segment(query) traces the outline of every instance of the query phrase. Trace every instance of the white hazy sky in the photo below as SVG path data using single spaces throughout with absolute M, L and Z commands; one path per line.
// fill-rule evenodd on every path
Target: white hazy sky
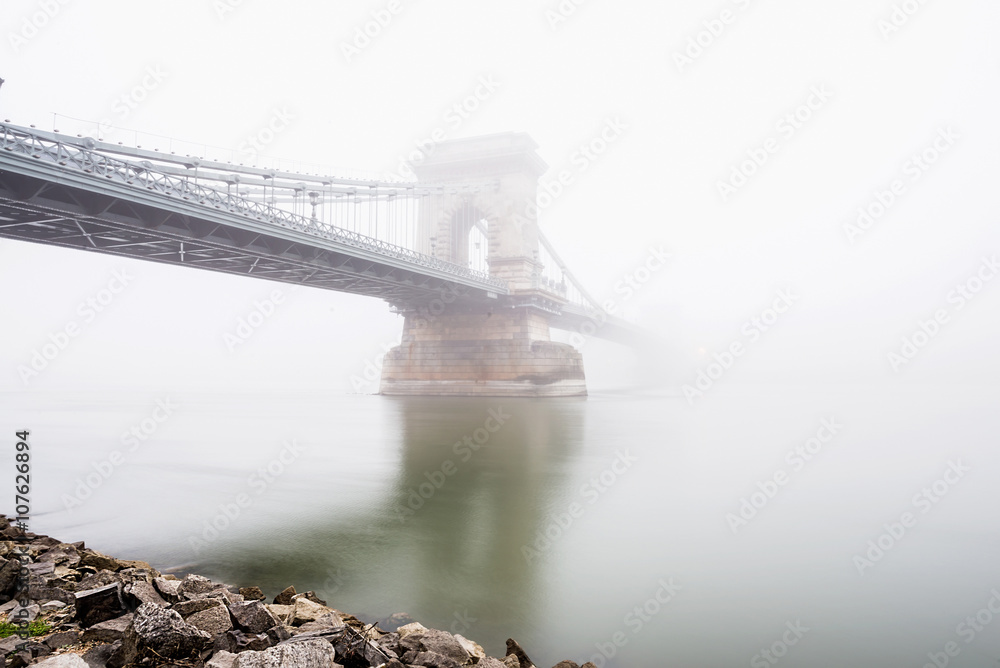
M 512 130 L 530 133 L 553 172 L 570 169 L 575 182 L 541 215 L 542 226 L 570 266 L 596 296 L 615 298 L 615 283 L 646 258 L 650 245 L 671 251 L 674 259 L 622 307 L 637 322 L 662 331 L 687 383 L 712 354 L 742 340 L 741 324 L 771 303 L 780 288 L 790 289 L 800 301 L 764 334 L 726 381 L 789 377 L 812 382 L 882 378 L 992 380 L 1000 370 L 996 349 L 1000 280 L 995 280 L 961 311 L 947 301 L 949 292 L 1000 249 L 996 179 L 1000 174 L 999 5 L 990 0 L 894 3 L 916 11 L 889 35 L 878 26 L 895 12 L 893 0 L 843 0 L 833 3 L 768 0 L 582 2 L 566 20 L 551 24 L 559 2 L 419 0 L 326 3 L 307 0 L 5 1 L 0 27 L 0 116 L 22 125 L 93 134 L 98 121 L 212 148 L 222 158 L 268 125 L 277 110 L 292 118 L 263 153 L 289 160 L 374 172 L 396 170 L 400 158 L 439 127 L 452 139 Z M 172 386 L 344 388 L 398 336 L 401 322 L 375 300 L 0 240 L 0 298 L 4 315 L 0 390 L 24 390 L 17 368 L 71 320 L 83 323 L 82 333 L 28 388 Z M 885 356 L 939 307 L 951 317 L 931 343 L 897 375 Z M 842 227 L 897 177 L 906 189 L 876 225 L 850 243 Z M 233 353 L 223 337 L 276 287 L 285 295 L 274 316 Z M 620 380 L 631 355 L 611 344 L 588 342 L 584 351 L 593 382 Z M 76 305 L 99 291 L 121 267 L 135 279 L 94 322 L 84 324 Z M 716 184 L 771 137 L 778 150 L 725 202 Z M 612 119 L 626 128 L 603 154 L 581 172 L 573 155 Z M 958 138 L 916 181 L 905 171 L 908 159 L 928 148 L 944 128 Z M 399 11 L 349 63 L 343 47 L 368 20 L 392 7 Z M 820 88 L 830 95 L 790 137 L 776 125 Z M 483 77 L 497 87 L 460 125 L 448 121 L 449 109 L 475 91 Z M 699 33 L 707 47 L 681 69 L 675 59 Z M 142 136 L 146 147 L 168 141 Z M 107 136 L 135 141 L 135 132 Z M 730 24 L 712 24 L 725 11 Z

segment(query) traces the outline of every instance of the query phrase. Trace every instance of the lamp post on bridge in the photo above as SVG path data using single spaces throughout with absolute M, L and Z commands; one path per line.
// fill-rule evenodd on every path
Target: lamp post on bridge
M 319 193 L 315 191 L 311 191 L 308 193 L 312 207 L 311 218 L 313 222 L 317 221 L 317 217 L 316 210 L 318 203 Z

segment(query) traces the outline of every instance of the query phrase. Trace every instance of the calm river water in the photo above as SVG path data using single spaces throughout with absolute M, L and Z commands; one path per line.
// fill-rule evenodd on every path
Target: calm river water
M 405 398 L 325 395 L 12 395 L 5 398 L 4 423 L 33 430 L 33 529 L 125 558 L 143 558 L 161 569 L 192 570 L 230 583 L 261 586 L 271 597 L 286 585 L 315 590 L 335 608 L 376 617 L 403 610 L 427 625 L 459 631 L 501 656 L 506 637 L 517 638 L 541 668 L 566 658 L 603 666 L 920 666 L 945 656 L 952 667 L 1000 665 L 1000 415 L 997 391 L 974 387 L 936 388 L 886 384 L 884 388 L 751 388 L 710 393 L 691 406 L 682 396 L 598 392 L 585 399 L 545 400 Z

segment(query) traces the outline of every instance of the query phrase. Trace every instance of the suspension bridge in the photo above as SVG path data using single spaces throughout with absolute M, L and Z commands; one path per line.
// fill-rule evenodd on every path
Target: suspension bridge
M 535 153 L 536 145 L 526 134 L 508 133 L 442 143 L 432 158 L 413 168 L 418 180 L 411 182 L 338 177 L 242 165 L 6 124 L 0 125 L 0 237 L 253 277 L 380 298 L 405 317 L 402 345 L 386 354 L 381 389 L 384 394 L 482 394 L 532 396 L 558 396 L 586 394 L 581 355 L 571 346 L 550 341 L 549 326 L 628 344 L 648 340 L 648 335 L 626 321 L 608 316 L 569 270 L 539 228 L 535 217 L 537 181 L 547 167 Z

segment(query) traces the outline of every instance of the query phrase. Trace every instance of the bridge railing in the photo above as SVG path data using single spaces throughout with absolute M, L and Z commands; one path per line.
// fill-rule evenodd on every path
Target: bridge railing
M 0 150 L 49 163 L 58 169 L 85 173 L 141 189 L 254 219 L 268 224 L 298 231 L 319 238 L 330 240 L 455 276 L 479 282 L 502 294 L 507 292 L 506 282 L 487 273 L 458 265 L 394 244 L 275 207 L 265 202 L 260 202 L 193 182 L 190 177 L 174 175 L 158 170 L 151 162 L 136 163 L 108 156 L 87 147 L 41 137 L 27 129 L 0 124 Z
M 544 268 L 538 279 L 543 288 L 561 295 L 568 303 L 579 307 L 584 312 L 599 314 L 603 311 L 598 301 L 591 295 L 577 278 L 573 275 L 546 236 L 539 230 L 539 259 Z

